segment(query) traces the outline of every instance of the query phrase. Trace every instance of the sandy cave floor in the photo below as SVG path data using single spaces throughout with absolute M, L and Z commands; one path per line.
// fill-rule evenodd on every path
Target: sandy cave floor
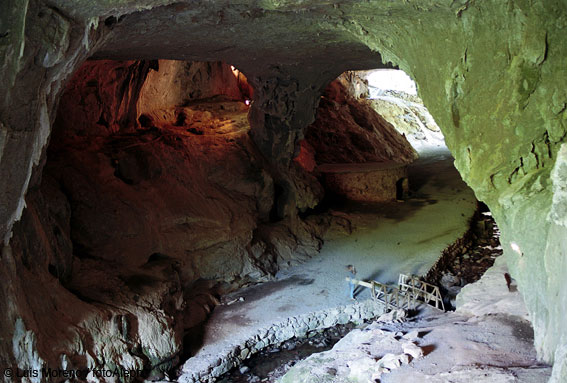
M 410 166 L 410 188 L 414 191 L 412 197 L 404 202 L 385 204 L 371 204 L 349 203 L 335 208 L 329 213 L 350 221 L 348 230 L 336 224 L 329 232 L 320 254 L 299 266 L 287 269 L 279 273 L 276 280 L 241 290 L 224 300 L 229 301 L 242 297 L 244 301 L 216 307 L 205 326 L 201 346 L 198 352 L 183 365 L 184 371 L 199 371 L 254 334 L 259 329 L 295 316 L 350 303 L 347 292 L 345 265 L 355 264 L 360 279 L 373 279 L 385 283 L 396 283 L 399 273 L 422 275 L 426 273 L 447 246 L 463 235 L 476 208 L 476 201 L 472 192 L 462 181 L 452 163 L 453 159 L 446 148 L 438 147 L 423 153 L 421 158 Z M 357 300 L 364 300 L 370 297 L 369 290 L 356 291 Z

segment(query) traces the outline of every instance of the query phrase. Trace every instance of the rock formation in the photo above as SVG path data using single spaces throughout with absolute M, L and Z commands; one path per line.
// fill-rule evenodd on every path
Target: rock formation
M 376 162 L 395 162 L 401 164 L 411 163 L 417 156 L 415 151 L 404 137 L 387 121 L 373 110 L 370 101 L 357 97 L 359 92 L 347 89 L 344 83 L 348 81 L 341 75 L 338 80 L 333 81 L 325 90 L 318 107 L 316 120 L 305 131 L 305 139 L 309 147 L 313 148 L 315 160 L 318 164 L 363 163 Z
M 379 381 L 382 376 L 399 367 L 423 356 L 423 350 L 411 340 L 402 338 L 402 333 L 384 331 L 380 329 L 380 323 L 376 322 L 363 330 L 353 330 L 346 337 L 342 339 L 329 351 L 312 355 L 292 368 L 282 379 L 282 383 L 308 383 L 320 381 L 337 382 L 343 381 L 366 382 Z
M 438 142 L 443 140 L 443 137 L 438 126 L 433 119 L 420 98 L 403 92 L 391 91 L 387 91 L 370 101 L 373 109 L 389 122 L 412 143 L 414 147 L 418 146 L 428 141 Z
M 300 152 L 294 161 L 310 173 L 320 174 L 326 190 L 353 200 L 377 202 L 396 200 L 408 189 L 406 165 L 417 159 L 417 154 L 407 140 L 389 123 L 373 109 L 371 102 L 362 98 L 367 93 L 368 87 L 352 72 L 346 72 L 329 84 L 322 95 L 315 121 L 305 129 L 305 139 L 300 142 Z
M 52 274 L 66 276 L 65 260 L 53 259 L 53 247 L 68 248 L 70 240 L 57 232 L 67 227 L 69 206 L 64 203 L 47 206 L 36 190 L 50 187 L 51 177 L 41 177 L 52 126 L 64 87 L 86 58 L 130 60 L 168 59 L 229 62 L 245 72 L 255 90 L 250 115 L 252 141 L 271 168 L 271 176 L 279 191 L 273 218 L 289 221 L 290 227 L 302 227 L 295 214 L 308 192 L 289 173 L 305 128 L 313 121 L 320 94 L 328 82 L 347 69 L 369 69 L 390 61 L 411 75 L 419 85 L 420 95 L 442 130 L 461 175 L 493 213 L 502 233 L 502 241 L 510 272 L 524 296 L 535 331 L 535 345 L 542 360 L 555 363 L 552 382 L 567 380 L 567 330 L 563 324 L 567 311 L 567 291 L 564 287 L 567 254 L 564 187 L 567 88 L 565 28 L 567 9 L 564 1 L 527 2 L 410 0 L 405 2 L 305 2 L 211 3 L 162 0 L 125 1 L 7 0 L 1 4 L 0 57 L 0 164 L 0 236 L 3 240 L 0 299 L 2 344 L 0 354 L 3 365 L 39 366 L 47 360 L 54 366 L 68 365 L 73 358 L 93 358 L 89 355 L 65 354 L 63 345 L 76 340 L 77 349 L 85 350 L 76 337 L 81 328 L 68 329 L 52 314 L 58 310 L 69 319 L 66 323 L 92 322 L 102 335 L 114 332 L 130 340 L 131 329 L 154 321 L 153 331 L 161 331 L 176 312 L 175 293 L 168 294 L 168 310 L 139 316 L 136 324 L 125 314 L 97 323 L 77 297 L 71 297 Z M 136 161 L 147 161 L 148 152 L 124 152 L 125 180 L 140 181 L 158 175 L 159 162 L 150 173 L 136 174 Z M 115 117 L 131 119 L 133 114 L 114 114 L 117 109 L 131 112 L 134 100 L 126 94 L 102 115 L 101 125 L 112 131 Z M 170 337 L 172 347 L 163 347 L 164 353 L 156 356 L 153 348 L 141 351 L 145 358 L 166 360 L 178 338 Z M 157 344 L 159 338 L 150 330 L 136 342 L 141 345 Z M 100 157 L 105 153 L 84 152 L 100 163 L 99 170 L 113 171 Z M 165 291 L 149 288 L 151 301 L 163 299 Z M 137 366 L 144 357 L 140 356 L 122 363 Z M 51 197 L 62 201 L 61 195 L 54 189 Z M 31 245 L 34 237 L 43 245 Z M 143 65 L 132 70 L 147 71 Z
M 15 226 L 11 246 L 13 253 L 21 257 L 23 265 L 51 286 L 49 295 L 43 296 L 36 282 L 23 285 L 20 294 L 26 297 L 32 296 L 56 306 L 75 307 L 76 316 L 61 318 L 51 313 L 51 321 L 36 321 L 24 317 L 20 325 L 35 323 L 33 334 L 53 333 L 60 335 L 56 342 L 69 358 L 67 368 L 117 367 L 130 370 L 144 370 L 151 376 L 169 370 L 177 363 L 185 331 L 202 322 L 216 302 L 215 291 L 227 291 L 248 282 L 269 279 L 279 267 L 291 264 L 317 252 L 320 242 L 314 228 L 300 220 L 294 227 L 287 221 L 274 221 L 274 180 L 249 135 L 247 96 L 253 93 L 241 76 L 224 63 L 189 63 L 174 61 L 100 61 L 88 61 L 75 72 L 59 102 L 59 108 L 39 184 L 28 192 L 23 217 Z M 21 368 L 56 366 L 60 363 L 49 350 L 51 339 L 42 336 L 38 342 L 39 358 Z M 317 204 L 317 197 L 302 203 L 301 195 L 312 196 L 311 186 L 318 187 L 318 183 L 304 184 L 301 168 L 295 165 L 288 176 L 301 191 L 297 206 Z M 39 303 L 32 303 L 28 315 L 37 312 Z

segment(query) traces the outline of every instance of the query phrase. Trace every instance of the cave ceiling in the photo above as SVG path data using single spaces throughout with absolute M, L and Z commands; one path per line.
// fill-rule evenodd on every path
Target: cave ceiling
M 393 2 L 378 1 L 364 2 L 351 1 L 337 2 L 268 2 L 264 1 L 240 2 L 177 2 L 169 4 L 165 1 L 137 2 L 133 10 L 130 2 L 113 2 L 119 5 L 111 5 L 107 1 L 78 8 L 75 2 L 55 1 L 54 5 L 75 17 L 86 18 L 103 15 L 108 31 L 92 58 L 117 59 L 155 59 L 159 58 L 198 61 L 224 60 L 248 72 L 281 71 L 310 74 L 318 73 L 330 79 L 347 69 L 368 69 L 383 67 L 381 54 L 363 37 L 376 32 L 376 28 L 388 36 L 388 25 L 402 21 L 409 28 L 415 23 L 422 22 L 412 14 L 411 7 Z M 451 16 L 449 7 L 442 9 L 431 6 L 424 16 L 431 17 Z

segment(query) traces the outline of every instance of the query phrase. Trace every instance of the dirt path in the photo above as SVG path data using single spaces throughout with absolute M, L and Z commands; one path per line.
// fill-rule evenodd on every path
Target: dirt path
M 397 281 L 398 273 L 425 274 L 438 258 L 445 247 L 464 234 L 469 220 L 475 211 L 476 203 L 473 193 L 462 181 L 452 164 L 453 160 L 445 148 L 426 153 L 410 167 L 410 183 L 414 193 L 409 201 L 392 204 L 346 204 L 335 209 L 333 213 L 350 219 L 354 231 L 349 235 L 335 230 L 330 232 L 320 255 L 311 259 L 302 265 L 285 270 L 278 274 L 276 280 L 246 289 L 234 294 L 233 298 L 245 298 L 242 302 L 217 307 L 204 327 L 203 345 L 197 353 L 182 366 L 184 371 L 201 371 L 224 354 L 256 333 L 258 328 L 262 328 L 289 318 L 310 312 L 348 304 L 345 264 L 354 264 L 358 270 L 357 277 L 391 283 Z M 363 300 L 370 296 L 368 291 L 359 291 L 356 298 Z

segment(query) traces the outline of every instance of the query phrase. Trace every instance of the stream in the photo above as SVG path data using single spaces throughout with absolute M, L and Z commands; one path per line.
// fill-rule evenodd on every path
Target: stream
M 280 378 L 295 364 L 313 354 L 329 350 L 342 338 L 356 326 L 351 323 L 344 325 L 340 325 L 317 332 L 310 333 L 306 338 L 296 339 L 291 339 L 278 346 L 269 347 L 254 355 L 240 366 L 232 369 L 217 380 L 220 383 L 255 383 L 260 382 L 275 383 Z

